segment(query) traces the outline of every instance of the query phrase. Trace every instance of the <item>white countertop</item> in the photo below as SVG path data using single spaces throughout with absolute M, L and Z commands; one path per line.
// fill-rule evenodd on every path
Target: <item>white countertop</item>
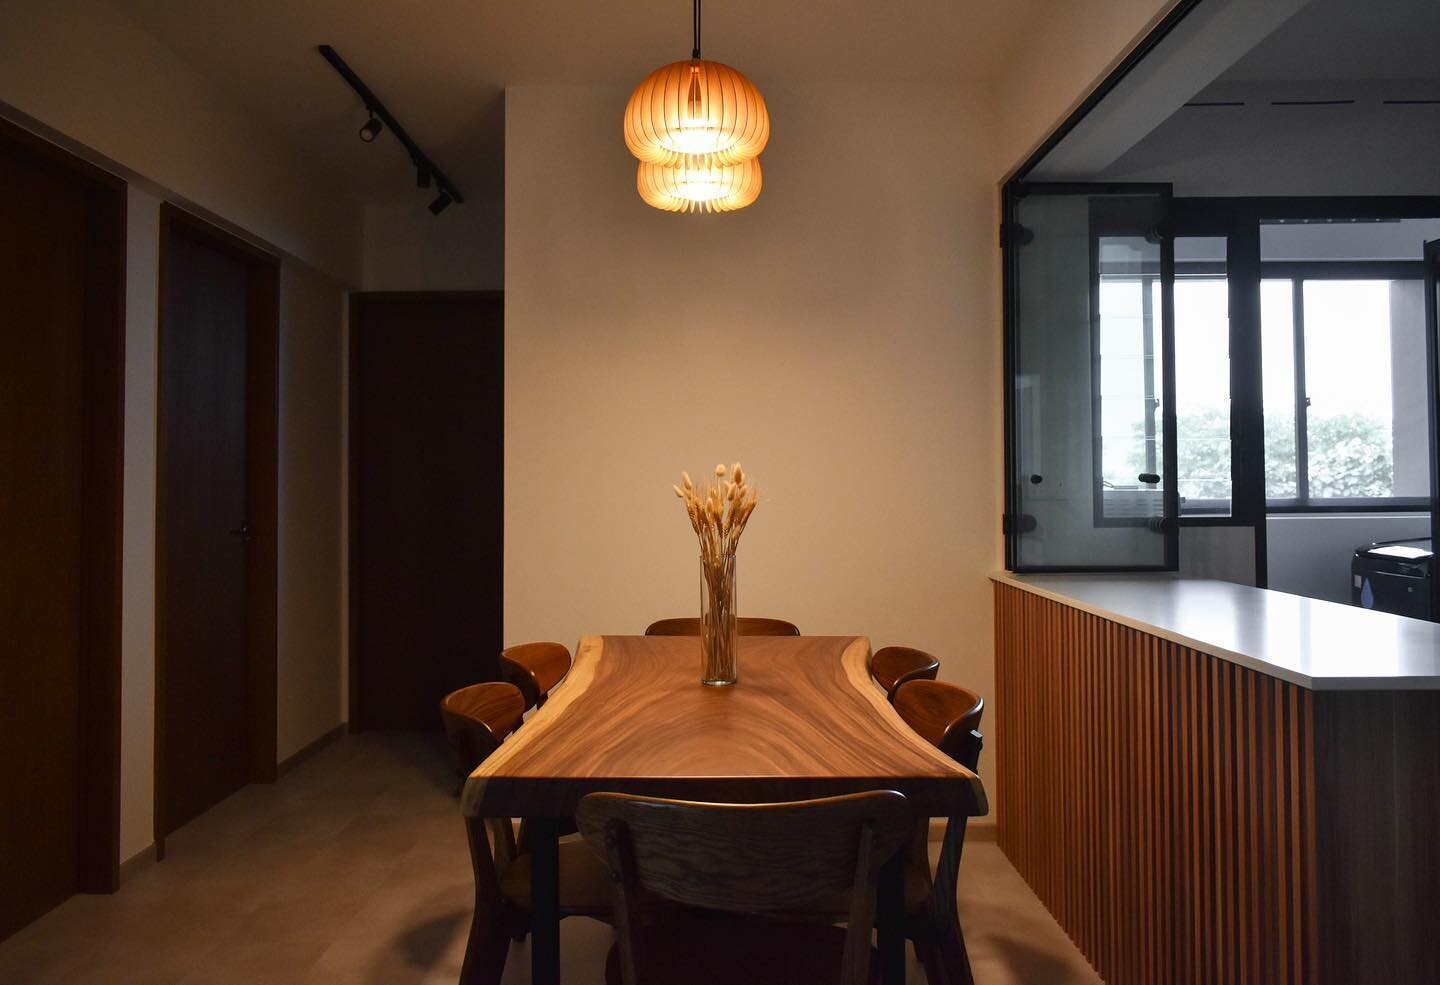
M 1440 690 L 1440 624 L 1225 582 L 1177 578 L 1168 576 L 1084 574 L 1025 575 L 997 571 L 991 578 L 1208 654 L 1314 690 Z

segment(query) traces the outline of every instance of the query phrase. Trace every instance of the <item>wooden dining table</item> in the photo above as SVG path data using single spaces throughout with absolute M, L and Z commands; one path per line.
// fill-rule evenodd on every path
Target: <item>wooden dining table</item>
M 535 985 L 559 985 L 558 839 L 561 821 L 572 816 L 582 796 L 607 791 L 714 802 L 757 803 L 807 799 L 881 789 L 901 791 L 919 817 L 983 816 L 988 810 L 985 791 L 977 776 L 937 750 L 904 723 L 868 674 L 870 647 L 867 637 L 743 637 L 738 645 L 738 682 L 725 688 L 701 685 L 701 643 L 698 637 L 588 636 L 580 641 L 571 671 L 547 702 L 468 777 L 461 806 L 476 838 L 485 818 L 526 818 L 532 862 L 532 980 Z M 904 859 L 899 855 L 884 866 L 880 878 L 877 922 L 883 979 L 889 985 L 904 982 Z

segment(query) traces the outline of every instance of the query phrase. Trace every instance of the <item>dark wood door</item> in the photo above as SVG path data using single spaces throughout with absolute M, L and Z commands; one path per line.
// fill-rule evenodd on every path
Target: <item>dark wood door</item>
M 167 224 L 163 258 L 160 375 L 160 443 L 158 571 L 163 682 L 159 725 L 163 731 L 160 834 L 171 832 L 248 782 L 249 690 L 247 684 L 246 447 L 248 264 L 178 223 Z
M 352 727 L 379 729 L 438 729 L 438 702 L 451 689 L 495 678 L 502 633 L 503 455 L 503 299 L 495 293 L 455 295 L 357 295 L 352 312 Z
M 5 701 L 0 727 L 0 940 L 75 892 L 114 890 L 118 864 L 118 582 L 124 271 L 124 184 L 54 147 L 0 122 L 0 695 Z
M 80 667 L 81 515 L 81 351 L 84 321 L 86 204 L 64 177 L 16 157 L 0 154 L 0 463 L 0 684 L 6 707 L 0 718 L 0 789 L 6 792 L 0 817 L 0 938 L 72 895 L 77 887 L 78 692 Z

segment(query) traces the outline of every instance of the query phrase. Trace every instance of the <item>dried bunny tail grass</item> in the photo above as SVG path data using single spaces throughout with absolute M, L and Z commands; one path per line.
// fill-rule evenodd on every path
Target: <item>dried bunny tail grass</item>
M 672 490 L 684 503 L 692 528 L 696 533 L 702 558 L 708 564 L 719 564 L 724 557 L 734 554 L 739 540 L 758 501 L 758 492 L 750 483 L 738 461 L 728 470 L 722 462 L 715 467 L 714 478 L 703 486 L 697 486 L 687 472 L 682 471 L 683 486 L 672 486 Z

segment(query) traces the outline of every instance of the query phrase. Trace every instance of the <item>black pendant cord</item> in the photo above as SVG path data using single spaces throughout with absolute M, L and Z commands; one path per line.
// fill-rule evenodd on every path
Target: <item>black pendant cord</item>
M 693 5 L 693 17 L 694 43 L 692 53 L 692 59 L 700 59 L 701 55 L 701 0 L 694 0 Z

